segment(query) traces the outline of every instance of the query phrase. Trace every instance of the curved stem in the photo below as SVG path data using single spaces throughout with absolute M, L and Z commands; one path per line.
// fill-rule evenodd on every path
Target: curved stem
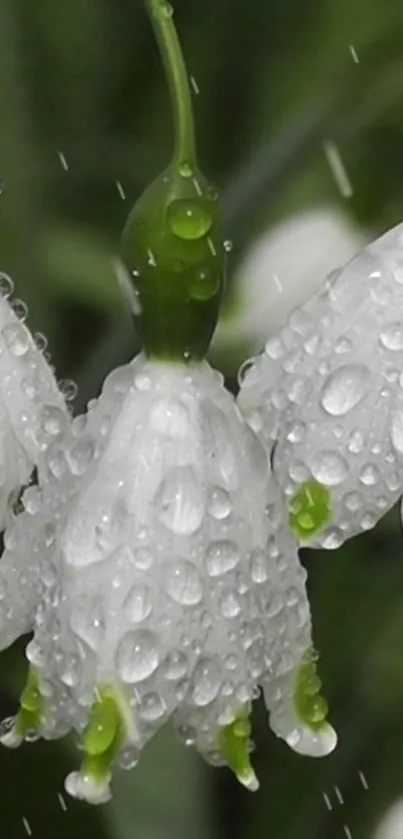
M 188 76 L 180 44 L 173 20 L 173 12 L 167 0 L 144 0 L 159 46 L 169 87 L 173 112 L 175 138 L 173 162 L 177 166 L 188 163 L 193 167 L 196 162 L 196 152 L 192 98 Z

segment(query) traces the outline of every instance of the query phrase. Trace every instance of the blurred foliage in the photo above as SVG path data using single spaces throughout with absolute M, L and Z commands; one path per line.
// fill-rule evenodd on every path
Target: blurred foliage
M 47 0 L 0 0 L 0 172 L 4 182 L 0 236 L 1 267 L 14 278 L 18 293 L 29 305 L 31 329 L 45 331 L 59 376 L 74 377 L 79 384 L 78 408 L 96 394 L 105 373 L 137 351 L 136 340 L 119 294 L 112 263 L 127 214 L 136 197 L 167 162 L 172 142 L 169 103 L 154 39 L 140 0 L 72 0 L 65 4 Z M 117 778 L 114 802 L 98 810 L 60 798 L 63 776 L 78 760 L 71 743 L 33 744 L 11 754 L 0 750 L 0 827 L 6 839 L 26 836 L 25 817 L 34 836 L 112 839 L 198 839 L 204 837 L 314 839 L 345 837 L 347 824 L 354 839 L 369 839 L 384 809 L 403 793 L 403 551 L 396 510 L 374 532 L 351 542 L 343 551 L 307 555 L 316 642 L 321 655 L 321 671 L 341 739 L 337 751 L 319 763 L 295 756 L 269 733 L 261 706 L 256 708 L 256 762 L 262 789 L 255 797 L 238 788 L 228 772 L 205 768 L 195 755 L 175 743 L 169 728 L 154 740 L 137 770 Z M 226 233 L 234 240 L 231 270 L 255 234 L 291 212 L 324 202 L 343 203 L 344 211 L 375 234 L 403 218 L 403 6 L 399 0 L 176 0 L 176 17 L 189 67 L 200 91 L 195 97 L 202 168 L 221 188 Z M 23 675 L 23 644 L 2 656 L 0 706 L 3 717 L 12 712 Z M 348 203 L 340 197 L 322 147 L 328 139 L 337 144 L 355 191 Z M 233 382 L 234 361 L 223 356 L 222 365 Z M 322 793 L 328 795 L 334 809 L 329 810 Z

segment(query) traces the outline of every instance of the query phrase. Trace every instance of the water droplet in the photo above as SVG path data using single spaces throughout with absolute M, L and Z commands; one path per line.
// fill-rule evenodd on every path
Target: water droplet
M 232 508 L 231 500 L 229 495 L 223 488 L 216 486 L 211 490 L 208 502 L 208 512 L 214 519 L 219 520 L 225 519 L 230 515 Z
M 377 467 L 373 464 L 364 464 L 359 474 L 359 479 L 364 485 L 369 486 L 374 486 L 377 482 L 379 478 L 379 471 Z
M 363 503 L 363 498 L 360 492 L 353 491 L 346 494 L 344 498 L 344 503 L 347 508 L 352 512 L 359 510 Z
M 11 307 L 16 315 L 21 322 L 25 321 L 28 315 L 28 311 L 27 307 L 24 302 L 18 299 L 11 300 Z
M 312 466 L 312 475 L 322 484 L 326 486 L 334 486 L 338 485 L 344 481 L 348 474 L 348 466 L 345 460 L 335 452 L 329 451 L 324 451 L 317 455 L 314 460 Z
M 240 558 L 238 548 L 235 542 L 228 540 L 221 540 L 212 543 L 209 547 L 206 554 L 206 569 L 208 574 L 212 577 L 216 577 L 224 574 L 234 569 L 238 563 Z
M 185 178 L 189 178 L 193 176 L 194 172 L 193 167 L 190 162 L 186 161 L 182 161 L 179 165 L 178 169 L 181 176 Z
M 139 715 L 148 722 L 154 722 L 161 719 L 166 713 L 167 709 L 165 703 L 160 695 L 154 691 L 146 694 L 142 697 L 140 706 L 139 707 Z
M 62 432 L 66 427 L 67 423 L 65 415 L 60 409 L 54 406 L 45 405 L 42 410 L 40 419 L 43 432 L 47 435 L 52 436 L 56 436 Z
M 321 543 L 326 549 L 336 549 L 340 547 L 343 543 L 345 538 L 343 533 L 340 529 L 335 527 L 336 528 L 330 528 L 325 532 L 324 537 Z
M 350 365 L 339 368 L 331 374 L 325 384 L 322 392 L 321 403 L 326 412 L 333 416 L 341 416 L 346 414 L 354 408 L 361 400 L 364 397 L 369 375 L 368 369 L 362 365 Z
M 221 670 L 216 660 L 205 657 L 200 659 L 197 663 L 193 672 L 192 683 L 193 684 L 192 697 L 194 704 L 198 706 L 203 707 L 207 705 L 215 699 L 219 691 L 221 684 Z
M 385 327 L 380 334 L 380 341 L 385 348 L 395 352 L 403 349 L 403 323 L 399 322 L 394 322 Z
M 398 409 L 392 414 L 391 425 L 391 441 L 393 446 L 397 453 L 403 455 L 403 410 Z
M 9 324 L 3 328 L 2 333 L 6 345 L 13 355 L 19 357 L 23 356 L 30 349 L 30 337 L 26 328 L 21 323 L 17 323 L 13 324 Z
M 173 234 L 181 239 L 191 241 L 200 239 L 207 235 L 212 225 L 212 215 L 204 208 L 200 202 L 194 199 L 177 199 L 168 204 L 167 216 L 168 224 Z
M 11 296 L 14 290 L 14 284 L 12 280 L 8 275 L 3 272 L 0 272 L 0 297 L 5 299 Z
M 226 619 L 232 619 L 238 616 L 241 611 L 241 605 L 236 591 L 230 588 L 226 588 L 221 592 L 219 600 L 219 606 L 221 615 Z
M 135 566 L 138 570 L 144 571 L 150 569 L 154 561 L 154 556 L 150 549 L 145 547 L 140 549 L 136 550 L 133 556 L 133 562 Z
M 34 334 L 34 338 L 35 344 L 38 350 L 42 352 L 46 351 L 48 344 L 48 342 L 46 336 L 42 333 L 38 332 Z
M 126 617 L 133 623 L 138 623 L 146 619 L 151 614 L 152 608 L 152 596 L 149 587 L 143 583 L 139 583 L 133 585 L 129 591 L 123 603 L 123 607 Z
M 171 4 L 165 0 L 161 0 L 160 7 L 163 14 L 165 18 L 171 18 L 173 15 L 173 8 Z
M 228 240 L 224 240 L 223 245 L 225 252 L 228 253 L 232 251 L 233 247 L 233 243 L 231 240 L 227 239 Z
M 156 494 L 156 508 L 160 518 L 167 528 L 179 535 L 188 535 L 194 533 L 201 525 L 205 510 L 205 505 L 203 491 L 197 480 L 193 470 L 189 467 L 179 467 L 172 470 L 161 483 Z
M 77 385 L 73 380 L 69 379 L 64 379 L 59 381 L 58 385 L 61 392 L 64 396 L 67 401 L 71 401 L 76 397 L 77 393 Z
M 184 560 L 176 563 L 167 568 L 166 575 L 166 590 L 173 600 L 182 605 L 194 605 L 200 602 L 203 596 L 203 587 L 201 578 L 197 569 L 191 562 Z
M 94 446 L 91 440 L 82 440 L 75 444 L 73 447 L 66 451 L 66 459 L 71 471 L 75 475 L 82 475 L 90 465 L 94 458 L 95 451 L 94 450 Z
M 267 557 L 264 551 L 256 548 L 251 555 L 250 564 L 250 569 L 252 581 L 257 584 L 261 584 L 267 581 L 268 575 L 268 562 Z
M 220 277 L 219 273 L 206 266 L 197 269 L 189 290 L 190 296 L 197 300 L 208 300 L 216 294 L 220 286 Z
M 188 660 L 184 653 L 180 650 L 173 650 L 167 655 L 163 665 L 163 669 L 164 677 L 169 681 L 175 681 L 182 678 L 186 675 L 188 668 Z
M 156 635 L 151 631 L 144 629 L 140 629 L 126 633 L 119 643 L 117 651 L 117 668 L 120 676 L 124 682 L 131 683 L 139 682 L 148 678 L 158 667 L 159 661 L 158 641 Z

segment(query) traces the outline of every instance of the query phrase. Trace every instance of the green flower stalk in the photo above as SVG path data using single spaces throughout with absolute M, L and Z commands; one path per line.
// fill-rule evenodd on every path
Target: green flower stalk
M 197 161 L 191 92 L 187 73 L 172 17 L 172 7 L 160 0 L 146 0 L 146 6 L 159 43 L 169 85 L 174 117 L 174 149 L 172 159 L 166 170 L 147 188 L 134 207 L 123 232 L 122 257 L 137 299 L 133 314 L 147 356 L 162 359 L 187 361 L 204 358 L 216 326 L 224 286 L 225 254 L 221 232 L 218 193 L 200 172 Z

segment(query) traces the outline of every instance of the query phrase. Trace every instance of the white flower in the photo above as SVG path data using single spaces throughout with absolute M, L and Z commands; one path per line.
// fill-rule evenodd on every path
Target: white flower
M 10 516 L 10 508 L 13 498 L 28 481 L 34 466 L 40 466 L 43 451 L 66 424 L 68 415 L 63 397 L 58 388 L 52 372 L 41 351 L 36 345 L 29 331 L 22 321 L 26 313 L 24 305 L 15 300 L 12 308 L 7 298 L 13 289 L 11 280 L 0 271 L 0 530 L 4 529 Z
M 187 366 L 148 361 L 142 356 L 107 377 L 101 397 L 91 405 L 87 415 L 74 420 L 71 431 L 46 457 L 48 471 L 43 473 L 42 490 L 28 496 L 29 506 L 7 534 L 7 548 L 1 562 L 0 644 L 6 646 L 21 632 L 20 603 L 26 599 L 35 634 L 27 649 L 32 675 L 15 721 L 6 723 L 2 741 L 12 745 L 36 724 L 44 737 L 58 736 L 71 727 L 82 732 L 86 756 L 81 769 L 66 780 L 68 792 L 97 804 L 108 799 L 112 760 L 117 756 L 123 766 L 135 765 L 148 738 L 172 715 L 181 740 L 195 745 L 209 762 L 227 762 L 246 786 L 255 790 L 257 781 L 248 759 L 248 711 L 258 685 L 262 686 L 273 730 L 298 751 L 319 756 L 335 746 L 335 733 L 325 721 L 326 707 L 318 693 L 320 686 L 309 652 L 312 641 L 304 572 L 299 563 L 294 540 L 282 520 L 277 486 L 270 478 L 267 455 L 256 437 L 243 421 L 220 376 L 204 362 Z M 26 573 L 27 544 L 31 543 L 29 569 Z
M 319 207 L 288 218 L 263 234 L 251 247 L 238 269 L 234 281 L 234 302 L 230 312 L 224 314 L 219 323 L 213 342 L 218 349 L 232 344 L 248 344 L 251 352 L 258 351 L 267 338 L 277 334 L 284 325 L 290 312 L 295 307 L 305 303 L 311 294 L 323 287 L 323 279 L 334 267 L 347 261 L 364 245 L 364 237 L 352 227 L 346 215 L 331 207 Z
M 370 245 L 342 269 L 329 276 L 325 290 L 291 315 L 287 325 L 276 338 L 269 341 L 264 352 L 241 370 L 239 404 L 251 427 L 261 434 L 272 459 L 274 472 L 287 497 L 292 499 L 291 518 L 300 537 L 313 535 L 315 544 L 336 549 L 345 539 L 373 526 L 400 496 L 403 476 L 403 228 L 401 224 Z M 320 522 L 323 529 L 315 533 Z
M 403 832 L 403 800 L 401 798 L 394 802 L 392 806 L 387 809 L 377 827 L 375 832 L 374 839 L 401 839 Z

